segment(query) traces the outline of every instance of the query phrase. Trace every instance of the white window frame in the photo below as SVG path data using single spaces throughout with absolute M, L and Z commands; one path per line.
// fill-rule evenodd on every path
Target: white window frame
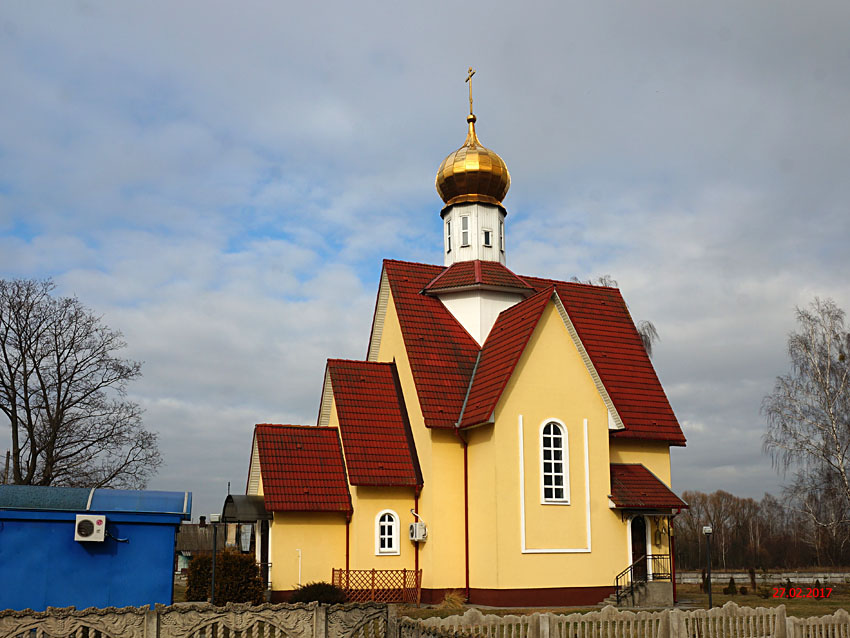
M 469 242 L 470 230 L 470 215 L 463 215 L 460 217 L 461 221 L 461 247 L 467 247 L 471 244 Z
M 400 555 L 400 547 L 399 536 L 400 520 L 398 514 L 392 510 L 386 509 L 381 511 L 376 515 L 375 522 L 375 556 Z M 381 528 L 387 523 L 382 523 L 382 519 L 385 515 L 391 517 L 389 535 L 383 534 L 385 530 Z M 387 538 L 390 542 L 390 546 L 382 548 L 381 543 L 382 538 Z
M 540 503 L 546 505 L 570 505 L 569 473 L 569 450 L 568 431 L 566 425 L 558 419 L 551 418 L 546 420 L 540 425 L 539 436 L 540 460 Z M 560 458 L 561 469 L 559 473 L 554 470 L 546 471 L 546 463 L 559 463 L 558 459 L 554 459 L 557 448 L 547 448 L 544 444 L 544 437 L 552 435 L 546 435 L 546 428 L 550 425 L 554 426 L 561 439 Z M 561 498 L 554 498 L 554 492 L 560 487 L 563 491 Z M 553 485 L 547 486 L 545 480 L 547 475 L 551 475 L 553 479 Z M 546 497 L 546 487 L 553 488 L 553 497 Z M 553 459 L 545 459 L 547 450 L 551 450 Z M 556 476 L 561 478 L 561 486 L 554 485 Z
M 484 228 L 486 229 L 482 229 L 482 245 L 486 247 L 492 247 L 492 230 Z
M 446 253 L 450 253 L 452 249 L 451 223 L 451 221 L 447 219 L 446 224 Z
M 499 224 L 499 241 L 501 253 L 505 251 L 505 246 L 504 225 L 504 221 L 500 219 Z

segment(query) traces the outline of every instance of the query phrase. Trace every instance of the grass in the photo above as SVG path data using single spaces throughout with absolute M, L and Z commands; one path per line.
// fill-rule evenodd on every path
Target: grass
M 775 587 L 769 586 L 761 586 L 762 593 L 765 597 L 750 592 L 746 595 L 726 595 L 721 592 L 727 583 L 713 583 L 712 590 L 712 602 L 714 606 L 721 606 L 727 602 L 732 601 L 741 606 L 755 607 L 774 607 L 784 603 L 786 607 L 786 612 L 788 616 L 807 617 L 831 614 L 841 608 L 850 610 L 850 587 L 843 585 L 834 586 L 829 598 L 809 598 L 773 597 Z M 708 594 L 699 591 L 699 585 L 685 585 L 681 584 L 677 586 L 679 602 L 684 607 L 708 608 Z M 807 587 L 803 585 L 797 585 L 805 596 Z M 737 583 L 739 589 L 742 584 L 750 589 L 748 585 L 741 583 Z
M 721 606 L 727 602 L 731 601 L 741 606 L 754 607 L 774 607 L 784 603 L 788 616 L 805 617 L 828 615 L 841 608 L 850 610 L 850 585 L 839 585 L 834 587 L 828 598 L 796 598 L 785 597 L 773 598 L 773 588 L 763 589 L 767 597 L 752 593 L 731 596 L 721 593 L 726 584 L 714 583 L 711 601 L 715 607 Z M 483 608 L 482 613 L 501 616 L 510 615 L 525 615 L 537 612 L 562 614 L 581 613 L 592 611 L 598 611 L 599 607 L 549 607 L 545 608 Z M 677 588 L 679 602 L 682 609 L 708 608 L 708 594 L 700 592 L 698 585 L 678 584 Z M 401 607 L 398 615 L 421 619 L 463 614 L 469 606 L 458 609 L 448 609 L 436 607 Z M 807 587 L 800 585 L 805 595 Z M 742 585 L 750 587 L 743 583 L 738 583 L 738 588 Z
M 185 580 L 175 579 L 173 590 L 173 602 L 186 602 L 186 595 L 187 585 Z

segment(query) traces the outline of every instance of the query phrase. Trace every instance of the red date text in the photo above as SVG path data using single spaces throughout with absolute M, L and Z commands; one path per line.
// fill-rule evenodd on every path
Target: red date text
M 831 587 L 818 588 L 810 587 L 775 587 L 773 590 L 773 598 L 829 598 L 833 590 Z

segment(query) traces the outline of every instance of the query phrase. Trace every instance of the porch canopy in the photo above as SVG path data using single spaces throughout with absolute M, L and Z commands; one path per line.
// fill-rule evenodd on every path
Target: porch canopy
M 221 522 L 226 523 L 251 523 L 272 520 L 272 513 L 266 510 L 263 496 L 249 495 L 235 495 L 231 494 L 226 497 L 222 511 Z
M 667 487 L 664 483 L 642 464 L 611 464 L 611 491 L 610 500 L 616 510 L 638 510 L 645 514 L 649 511 L 666 514 L 674 514 L 683 509 L 687 509 L 688 505 Z

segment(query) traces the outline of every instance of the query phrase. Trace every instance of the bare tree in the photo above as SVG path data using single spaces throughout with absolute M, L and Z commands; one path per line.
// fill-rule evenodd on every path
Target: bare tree
M 786 490 L 791 499 L 817 528 L 811 539 L 833 545 L 845 535 L 850 519 L 850 484 L 848 451 L 850 447 L 850 335 L 844 327 L 844 312 L 830 299 L 816 299 L 806 308 L 796 310 L 798 329 L 789 335 L 788 350 L 791 360 L 791 372 L 777 379 L 773 392 L 765 397 L 762 408 L 767 420 L 767 432 L 764 438 L 764 449 L 770 453 L 775 464 L 784 472 L 792 472 L 793 480 Z M 818 545 L 819 554 L 825 547 Z
M 648 356 L 651 357 L 654 344 L 661 339 L 656 328 L 652 322 L 648 320 L 641 320 L 636 325 L 636 329 L 641 339 L 642 344 Z M 593 279 L 582 280 L 575 276 L 571 277 L 570 281 L 590 285 L 617 288 L 618 282 L 609 274 L 605 274 Z
M 140 376 L 140 363 L 117 357 L 115 353 L 126 346 L 121 333 L 110 329 L 75 297 L 52 297 L 53 282 L 30 280 L 0 280 L 0 409 L 7 416 L 11 431 L 11 483 L 16 484 L 138 488 L 143 487 L 161 463 L 156 434 L 143 429 L 140 406 L 126 398 L 126 383 Z

